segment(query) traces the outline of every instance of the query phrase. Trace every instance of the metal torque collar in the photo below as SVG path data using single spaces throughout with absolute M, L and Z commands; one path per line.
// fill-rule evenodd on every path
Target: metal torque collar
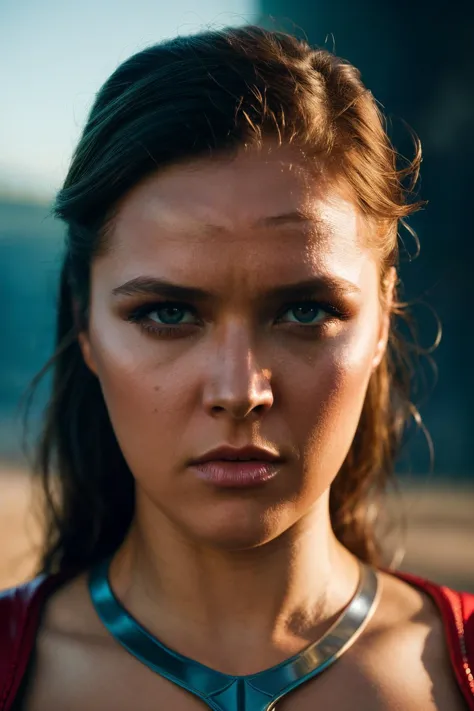
M 89 578 L 89 589 L 92 602 L 99 617 L 112 636 L 130 653 L 152 670 L 204 701 L 212 711 L 272 711 L 280 700 L 290 692 L 324 671 L 352 646 L 367 624 L 375 609 L 379 596 L 378 576 L 375 569 L 360 562 L 360 574 L 358 587 L 352 599 L 329 630 L 322 637 L 297 654 L 277 665 L 255 674 L 240 676 L 227 675 L 180 654 L 165 646 L 145 629 L 121 604 L 111 589 L 108 577 L 109 558 L 92 568 Z

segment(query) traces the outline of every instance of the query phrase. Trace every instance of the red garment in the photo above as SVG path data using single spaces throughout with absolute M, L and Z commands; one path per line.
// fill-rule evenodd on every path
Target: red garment
M 41 576 L 21 586 L 0 593 L 0 711 L 10 711 L 18 692 L 33 650 L 43 603 L 55 588 L 59 586 L 66 576 Z M 451 661 L 458 684 L 467 704 L 468 711 L 474 711 L 474 594 L 458 592 L 444 586 L 439 586 L 431 582 L 409 574 L 391 571 L 386 571 L 427 592 L 438 606 L 444 623 Z

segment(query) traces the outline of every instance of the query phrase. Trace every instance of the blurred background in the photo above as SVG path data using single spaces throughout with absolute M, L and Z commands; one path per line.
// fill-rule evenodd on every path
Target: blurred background
M 433 355 L 437 370 L 426 360 L 419 363 L 418 405 L 435 447 L 432 462 L 424 433 L 412 429 L 397 464 L 402 496 L 388 503 L 406 519 L 406 554 L 399 567 L 455 587 L 474 591 L 474 378 L 472 374 L 474 323 L 472 300 L 474 241 L 472 213 L 474 100 L 472 80 L 474 73 L 474 7 L 457 0 L 438 8 L 428 1 L 320 0 L 177 0 L 173 4 L 151 1 L 84 0 L 80 3 L 64 3 L 57 0 L 0 0 L 0 78 L 2 90 L 0 129 L 0 589 L 31 576 L 41 532 L 31 515 L 32 481 L 21 447 L 20 399 L 30 381 L 51 354 L 57 279 L 62 251 L 63 227 L 49 216 L 52 199 L 61 184 L 96 91 L 119 63 L 135 52 L 162 39 L 207 29 L 253 22 L 294 33 L 353 62 L 387 117 L 387 128 L 398 152 L 409 159 L 413 157 L 413 144 L 407 123 L 421 139 L 424 157 L 419 195 L 430 203 L 409 221 L 421 241 L 421 254 L 414 260 L 415 244 L 406 230 L 400 232 L 406 247 L 401 268 L 406 298 L 414 300 L 420 343 L 427 348 L 435 341 L 438 327 L 435 312 L 443 325 L 443 339 Z M 40 420 L 50 381 L 46 377 L 32 411 L 32 436 Z

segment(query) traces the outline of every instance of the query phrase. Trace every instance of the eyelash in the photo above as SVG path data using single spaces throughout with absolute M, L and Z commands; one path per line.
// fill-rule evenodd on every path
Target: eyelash
M 179 302 L 165 301 L 146 304 L 135 309 L 127 315 L 126 320 L 130 322 L 135 323 L 144 331 L 158 337 L 181 337 L 183 328 L 190 326 L 194 326 L 196 324 L 156 325 L 152 325 L 147 321 L 147 317 L 153 312 L 168 308 L 176 308 L 182 311 L 187 311 L 196 315 L 196 311 L 191 305 Z M 282 315 L 298 307 L 307 306 L 326 312 L 330 319 L 346 320 L 348 317 L 347 313 L 331 304 L 310 299 L 298 302 L 294 302 L 286 306 L 281 312 Z M 326 325 L 327 319 L 321 323 L 315 324 L 308 324 L 293 322 L 299 327 L 303 327 L 307 330 L 320 330 Z

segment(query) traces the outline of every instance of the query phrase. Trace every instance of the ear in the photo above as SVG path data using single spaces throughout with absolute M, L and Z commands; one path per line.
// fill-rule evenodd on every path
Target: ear
M 77 339 L 85 364 L 91 371 L 91 372 L 97 376 L 97 367 L 93 355 L 93 351 L 87 326 L 83 325 L 79 327 Z M 77 302 L 73 300 L 73 305 L 74 319 L 77 327 L 82 321 L 79 316 L 79 308 Z
M 97 376 L 97 367 L 93 356 L 93 352 L 91 344 L 90 339 L 89 333 L 83 329 L 78 335 L 78 341 L 81 352 L 85 363 L 92 373 Z
M 390 330 L 390 316 L 391 314 L 395 287 L 397 280 L 397 273 L 395 268 L 391 267 L 385 278 L 385 295 L 381 309 L 380 327 L 372 364 L 372 372 L 376 369 L 380 363 L 386 351 Z

